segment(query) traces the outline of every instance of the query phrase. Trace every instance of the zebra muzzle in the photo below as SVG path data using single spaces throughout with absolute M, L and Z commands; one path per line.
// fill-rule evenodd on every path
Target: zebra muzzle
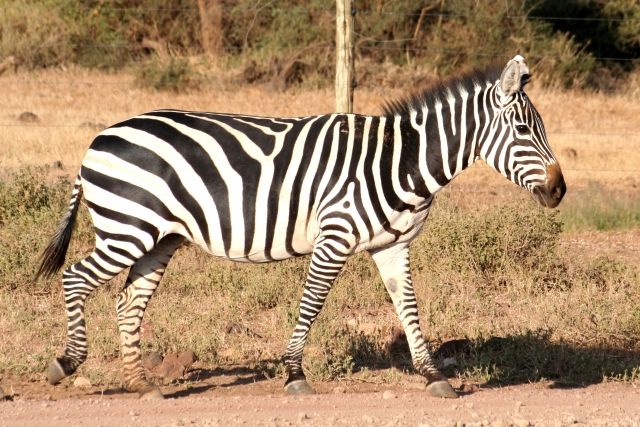
M 566 192 L 566 186 L 561 169 L 557 164 L 553 164 L 546 167 L 546 179 L 544 184 L 536 187 L 534 194 L 540 204 L 549 208 L 554 208 L 559 205 Z

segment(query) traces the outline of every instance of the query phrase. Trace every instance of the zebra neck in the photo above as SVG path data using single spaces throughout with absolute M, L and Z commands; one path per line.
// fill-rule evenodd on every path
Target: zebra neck
M 428 104 L 423 104 L 419 109 L 412 109 L 406 114 L 389 117 L 393 122 L 393 144 L 402 146 L 402 157 L 400 161 L 408 172 L 407 185 L 418 195 L 427 198 L 434 194 L 448 184 L 454 178 L 478 159 L 479 148 L 478 141 L 490 123 L 493 115 L 491 108 L 487 108 L 487 100 L 489 85 L 482 87 L 476 85 L 474 93 L 470 93 L 465 89 L 449 90 L 446 98 L 434 100 Z

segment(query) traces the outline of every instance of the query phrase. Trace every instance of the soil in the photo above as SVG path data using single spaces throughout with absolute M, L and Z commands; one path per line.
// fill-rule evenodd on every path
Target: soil
M 265 380 L 248 373 L 223 372 L 203 379 L 162 387 L 166 401 L 141 401 L 135 395 L 111 388 L 101 389 L 97 387 L 86 388 L 74 387 L 69 379 L 54 388 L 41 379 L 31 382 L 3 380 L 2 387 L 9 397 L 0 403 L 0 426 L 89 425 L 93 427 L 119 425 L 151 426 L 218 425 L 276 426 L 287 425 L 328 426 L 408 425 L 415 426 L 496 426 L 563 425 L 640 426 L 640 388 L 638 384 L 618 383 L 602 383 L 585 387 L 561 387 L 549 382 L 498 387 L 484 387 L 456 384 L 461 395 L 459 399 L 440 399 L 429 396 L 418 377 L 405 375 L 395 384 L 353 379 L 314 384 L 318 394 L 307 396 L 289 396 L 282 393 L 282 379 Z

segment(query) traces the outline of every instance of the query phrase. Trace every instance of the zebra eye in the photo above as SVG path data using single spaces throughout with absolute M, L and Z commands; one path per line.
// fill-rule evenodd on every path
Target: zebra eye
M 530 133 L 529 128 L 528 126 L 524 125 L 516 125 L 516 129 L 518 133 L 523 134 L 528 134 Z

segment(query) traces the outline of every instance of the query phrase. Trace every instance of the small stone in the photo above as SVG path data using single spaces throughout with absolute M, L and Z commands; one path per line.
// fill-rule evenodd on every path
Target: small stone
M 161 355 L 157 352 L 150 352 L 145 356 L 143 360 L 143 364 L 144 368 L 148 370 L 152 370 L 161 364 L 163 360 Z
M 345 394 L 347 389 L 341 386 L 338 386 L 333 388 L 333 393 L 336 394 Z
M 26 123 L 35 123 L 39 122 L 39 117 L 35 114 L 31 112 L 27 111 L 25 111 L 18 116 L 18 120 L 21 122 Z
M 91 387 L 92 385 L 90 381 L 85 377 L 81 376 L 78 376 L 74 381 L 73 383 L 74 387 L 83 388 Z
M 563 149 L 562 149 L 561 153 L 563 157 L 573 160 L 577 158 L 577 150 L 571 147 L 567 147 Z
M 388 400 L 397 398 L 397 395 L 393 392 L 389 390 L 387 390 L 383 393 L 382 397 L 383 399 Z
M 298 415 L 298 421 L 303 421 L 309 418 L 309 417 L 306 413 L 300 412 Z
M 137 417 L 139 414 L 132 410 L 132 411 L 129 412 L 129 415 L 133 417 Z
M 191 367 L 196 360 L 196 357 L 194 352 L 190 350 L 179 353 L 177 357 L 179 363 L 187 370 Z

